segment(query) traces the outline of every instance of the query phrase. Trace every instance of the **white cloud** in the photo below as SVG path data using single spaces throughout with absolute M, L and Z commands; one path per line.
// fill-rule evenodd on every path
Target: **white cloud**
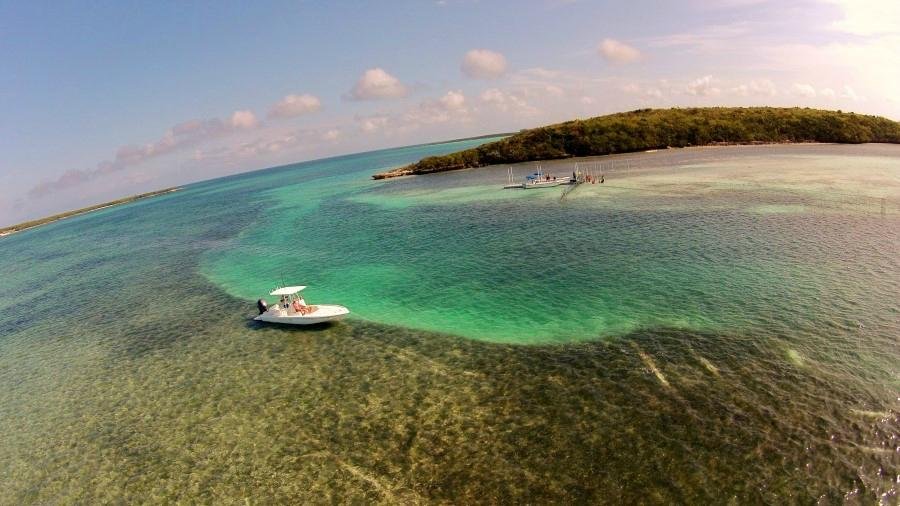
M 639 95 L 651 99 L 660 99 L 664 94 L 660 88 L 652 86 L 642 86 L 636 83 L 630 83 L 621 87 L 621 90 L 628 94 Z
M 801 96 L 805 98 L 814 98 L 817 96 L 817 92 L 815 88 L 811 85 L 807 83 L 794 83 L 792 89 L 795 94 Z
M 484 91 L 480 96 L 480 98 L 483 102 L 497 104 L 504 103 L 506 100 L 506 94 L 500 90 L 496 88 L 492 88 Z
M 234 156 L 247 157 L 253 157 L 268 153 L 274 153 L 297 146 L 301 141 L 301 137 L 294 133 L 289 133 L 270 139 L 259 139 L 249 142 L 240 144 L 234 152 Z
M 249 110 L 240 110 L 233 113 L 230 120 L 230 124 L 233 128 L 242 129 L 248 129 L 257 127 L 259 123 L 253 112 Z
M 728 24 L 708 25 L 691 32 L 682 32 L 659 36 L 648 39 L 648 45 L 655 47 L 676 47 L 689 48 L 699 52 L 712 52 L 732 49 L 734 40 L 752 32 L 749 22 L 741 21 Z
M 832 100 L 836 98 L 836 94 L 834 90 L 830 88 L 824 88 L 819 91 L 820 96 L 826 99 Z
M 497 88 L 491 88 L 483 92 L 479 97 L 481 102 L 501 112 L 510 112 L 523 115 L 532 115 L 537 114 L 538 110 L 517 94 L 504 91 Z
M 461 69 L 464 74 L 471 78 L 484 79 L 492 79 L 500 77 L 507 71 L 507 61 L 503 54 L 493 51 L 485 49 L 474 49 L 467 52 L 461 64 Z
M 31 198 L 39 198 L 51 193 L 77 185 L 92 181 L 142 163 L 149 160 L 170 154 L 185 148 L 240 130 L 252 129 L 259 125 L 252 111 L 235 111 L 227 122 L 217 118 L 202 120 L 196 119 L 177 124 L 168 130 L 157 140 L 141 146 L 127 145 L 119 148 L 112 159 L 98 163 L 93 169 L 70 169 L 55 179 L 41 182 L 27 192 Z
M 538 79 L 545 79 L 543 80 L 551 79 L 556 80 L 567 77 L 567 73 L 560 70 L 550 69 L 540 67 L 533 67 L 518 72 L 523 75 Z
M 562 97 L 566 94 L 563 88 L 559 86 L 553 84 L 544 86 L 543 91 L 549 95 L 553 97 Z
M 449 110 L 460 110 L 465 108 L 465 97 L 461 91 L 448 91 L 444 96 L 439 99 L 439 103 L 445 108 Z
M 414 106 L 396 113 L 384 113 L 361 117 L 357 117 L 356 121 L 362 131 L 367 133 L 382 132 L 387 135 L 393 135 L 417 129 L 425 125 L 430 125 L 454 122 L 465 122 L 470 120 L 473 112 L 462 92 L 457 90 L 451 90 L 439 98 L 425 100 Z
M 601 56 L 609 62 L 616 64 L 621 64 L 633 62 L 637 60 L 641 57 L 640 51 L 630 45 L 614 39 L 607 38 L 600 43 L 598 50 Z
M 853 88 L 856 98 L 844 91 L 837 96 L 842 100 L 861 101 L 861 95 L 875 100 L 867 112 L 898 117 L 900 109 L 883 102 L 890 97 L 897 97 L 900 89 L 896 84 L 900 81 L 900 65 L 890 63 L 900 61 L 900 36 L 876 36 L 863 38 L 855 37 L 846 42 L 819 45 L 803 44 L 783 44 L 761 48 L 758 52 L 769 72 L 792 72 L 796 83 L 823 83 L 840 82 Z M 791 93 L 797 92 L 792 88 Z
M 405 97 L 408 93 L 408 88 L 395 77 L 380 68 L 372 68 L 364 72 L 348 95 L 350 99 L 358 100 L 388 99 Z
M 845 85 L 843 93 L 841 94 L 841 98 L 848 99 L 853 101 L 857 101 L 862 99 L 862 97 L 858 96 L 852 87 Z
M 717 95 L 722 91 L 713 85 L 713 79 L 711 75 L 707 75 L 688 83 L 685 89 L 685 92 L 690 95 L 699 96 L 715 96 Z
M 824 0 L 828 3 L 836 5 L 841 9 L 843 17 L 832 24 L 832 28 L 848 33 L 867 36 L 885 34 L 900 34 L 900 3 L 896 0 Z
M 462 92 L 458 91 L 449 91 L 443 96 L 436 100 L 430 100 L 424 101 L 417 107 L 407 112 L 403 117 L 403 122 L 405 126 L 412 127 L 421 124 L 443 123 L 453 120 L 464 120 L 468 119 L 469 111 L 465 97 Z
M 376 115 L 364 117 L 356 117 L 355 119 L 362 131 L 368 133 L 372 133 L 383 129 L 387 126 L 390 119 L 387 115 Z
M 759 80 L 753 80 L 748 83 L 739 85 L 731 90 L 734 93 L 741 96 L 756 96 L 769 97 L 777 95 L 777 89 L 775 85 L 771 80 L 765 79 L 761 79 Z
M 294 117 L 315 112 L 321 109 L 321 102 L 319 98 L 310 94 L 291 94 L 282 98 L 280 101 L 273 105 L 268 114 L 269 118 L 287 118 Z
M 313 129 L 301 129 L 289 131 L 279 130 L 272 130 L 264 131 L 261 136 L 251 140 L 245 140 L 224 145 L 217 145 L 204 149 L 195 149 L 190 158 L 193 162 L 198 162 L 219 167 L 232 164 L 237 160 L 269 160 L 295 156 L 296 153 L 321 145 L 322 141 L 335 142 L 340 136 L 340 131 L 336 128 L 327 130 Z
M 509 86 L 505 88 L 507 93 L 512 93 L 525 100 L 535 101 L 577 99 L 585 95 L 591 95 L 585 89 L 593 86 L 595 78 L 582 75 L 577 73 L 557 70 L 550 70 L 542 68 L 530 68 L 510 74 Z

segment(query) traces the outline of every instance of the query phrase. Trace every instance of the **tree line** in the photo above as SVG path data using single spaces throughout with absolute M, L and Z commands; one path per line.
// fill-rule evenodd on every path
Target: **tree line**
M 723 144 L 789 143 L 804 142 L 851 143 L 900 143 L 900 123 L 882 117 L 805 108 L 782 108 L 762 107 L 736 108 L 717 107 L 707 108 L 642 109 L 586 119 L 580 119 L 522 131 L 505 139 L 447 155 L 428 157 L 413 164 L 372 176 L 376 179 L 411 174 L 421 174 L 492 165 L 586 156 L 595 156 L 655 149 Z

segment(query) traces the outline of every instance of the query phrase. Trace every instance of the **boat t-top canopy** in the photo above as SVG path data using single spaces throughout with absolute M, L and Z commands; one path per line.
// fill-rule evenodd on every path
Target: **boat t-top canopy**
M 301 291 L 307 287 L 305 286 L 290 286 L 286 287 L 282 287 L 270 292 L 270 295 L 277 296 L 288 295 L 292 295 Z

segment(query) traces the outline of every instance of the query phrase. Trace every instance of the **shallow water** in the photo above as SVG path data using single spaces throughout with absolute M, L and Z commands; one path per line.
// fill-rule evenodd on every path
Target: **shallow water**
M 604 185 L 582 185 L 561 201 L 562 188 L 528 191 L 504 190 L 506 167 L 375 182 L 367 176 L 384 168 L 472 144 L 459 143 L 398 149 L 293 165 L 195 185 L 176 193 L 52 224 L 0 240 L 0 497 L 2 503 L 195 499 L 206 502 L 325 501 L 442 502 L 808 502 L 897 503 L 900 463 L 900 148 L 893 146 L 790 146 L 675 150 L 578 161 L 607 175 Z M 282 279 L 309 285 L 308 300 L 347 304 L 355 318 L 314 330 L 261 326 L 249 322 L 254 300 Z M 561 175 L 572 170 L 572 160 L 543 164 Z

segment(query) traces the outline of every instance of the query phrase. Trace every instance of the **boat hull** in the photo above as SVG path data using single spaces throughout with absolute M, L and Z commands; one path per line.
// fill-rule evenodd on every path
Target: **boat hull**
M 531 183 L 527 184 L 522 187 L 525 189 L 531 189 L 544 188 L 555 187 L 564 184 L 563 181 L 541 181 L 543 182 Z M 567 180 L 565 184 L 568 184 Z
M 574 183 L 573 179 L 567 177 L 563 178 L 558 178 L 555 180 L 544 180 L 504 186 L 504 189 L 528 189 L 549 188 L 564 185 L 569 185 Z
M 298 313 L 288 314 L 285 311 L 277 312 L 270 310 L 255 317 L 254 320 L 270 323 L 274 323 L 294 325 L 311 325 L 340 320 L 349 314 L 349 310 L 344 306 L 334 305 L 316 304 L 316 309 L 314 312 L 304 315 Z

